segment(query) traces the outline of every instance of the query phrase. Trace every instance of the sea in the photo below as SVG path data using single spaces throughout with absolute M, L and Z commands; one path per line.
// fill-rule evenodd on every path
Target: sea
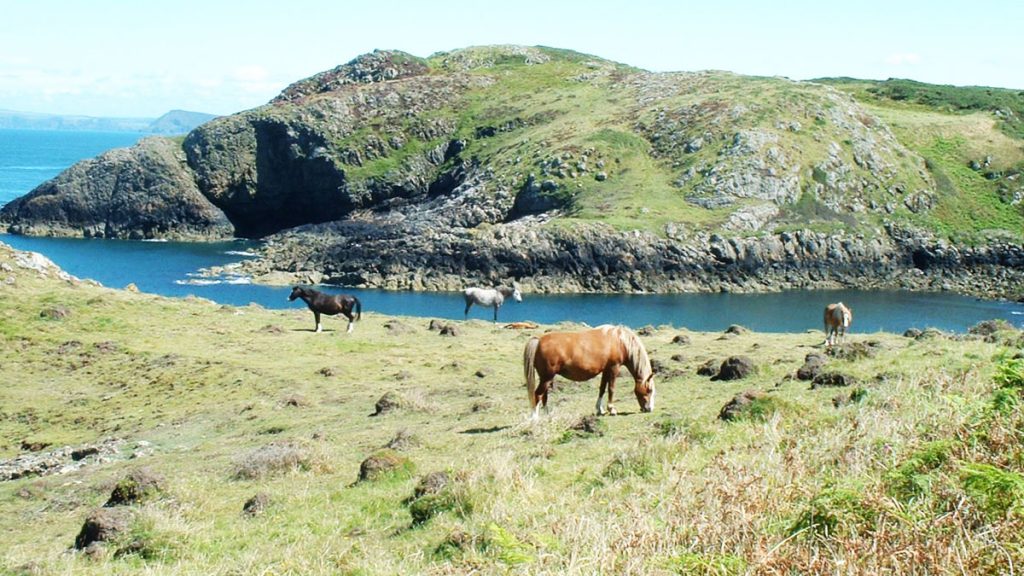
M 902 332 L 910 328 L 963 332 L 982 320 L 1001 319 L 1024 328 L 1024 303 L 986 300 L 945 292 L 932 293 L 889 291 L 833 290 L 827 291 L 791 291 L 763 294 L 583 294 L 561 295 L 525 294 L 522 303 L 507 302 L 499 311 L 499 322 L 528 321 L 543 323 L 573 322 L 594 325 L 613 323 L 631 326 L 669 326 L 701 331 L 721 331 L 735 323 L 761 332 L 801 332 L 822 328 L 822 310 L 827 303 L 841 301 L 854 309 L 853 333 Z M 288 288 L 257 285 L 244 276 L 206 277 L 201 270 L 251 258 L 256 245 L 248 241 L 197 243 L 45 238 L 0 234 L 0 241 L 19 249 L 40 252 L 74 276 L 95 280 L 108 287 L 120 288 L 134 283 L 140 290 L 172 297 L 195 296 L 230 305 L 256 304 L 269 308 L 304 308 L 302 301 L 287 302 Z M 0 129 L 0 206 L 28 192 L 76 162 L 113 148 L 129 146 L 145 135 L 137 133 Z M 460 293 L 369 290 L 338 286 L 322 286 L 323 291 L 355 294 L 368 312 L 429 318 L 464 319 L 464 301 Z M 471 308 L 469 319 L 492 320 L 492 309 Z

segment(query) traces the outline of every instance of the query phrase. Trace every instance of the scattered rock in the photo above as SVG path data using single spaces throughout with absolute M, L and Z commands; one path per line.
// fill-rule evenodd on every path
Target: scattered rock
M 720 367 L 718 374 L 711 378 L 712 380 L 721 381 L 725 381 L 741 379 L 749 375 L 755 370 L 755 366 L 750 358 L 745 356 L 732 356 L 723 362 Z
M 116 352 L 120 350 L 120 346 L 116 341 L 104 341 L 94 344 L 94 348 L 97 352 L 104 353 L 112 353 Z
M 571 426 L 570 430 L 580 435 L 593 436 L 603 436 L 607 426 L 603 420 L 594 415 L 590 414 L 583 417 Z
M 860 402 L 867 396 L 867 391 L 863 388 L 857 387 L 848 395 L 841 394 L 833 397 L 832 402 L 834 407 L 839 408 L 843 406 Z
M 492 374 L 493 374 L 493 369 L 489 368 L 481 368 L 475 372 L 475 376 L 479 378 L 484 378 Z
M 519 322 L 512 322 L 505 325 L 504 328 L 509 329 L 535 329 L 539 327 L 538 323 L 526 321 L 521 321 Z
M 416 332 L 415 328 L 398 320 L 388 320 L 383 325 L 388 334 L 393 336 L 408 335 Z
M 819 374 L 828 360 L 827 356 L 813 352 L 806 355 L 804 364 L 796 371 L 796 378 L 803 381 L 812 380 Z
M 675 354 L 670 357 L 671 361 L 680 362 L 684 362 L 686 359 L 684 355 L 680 354 Z
M 718 361 L 714 359 L 710 359 L 700 366 L 697 370 L 697 374 L 703 376 L 715 376 L 718 372 L 719 367 L 720 365 Z
M 336 371 L 330 367 L 324 367 L 317 371 L 318 374 L 325 377 L 333 377 L 337 375 Z
M 647 337 L 651 336 L 655 333 L 655 329 L 652 325 L 647 325 L 635 331 L 639 336 L 643 336 Z
M 447 472 L 440 471 L 429 473 L 421 478 L 414 490 L 414 498 L 420 498 L 426 495 L 439 493 L 449 485 L 450 479 Z
M 313 404 L 304 396 L 300 394 L 292 394 L 284 399 L 283 404 L 286 407 L 306 408 Z
M 60 305 L 48 308 L 42 310 L 39 315 L 42 318 L 50 320 L 61 320 L 67 318 L 71 315 L 71 311 L 67 307 Z
M 404 429 L 398 431 L 393 439 L 386 443 L 385 448 L 401 451 L 421 445 L 419 441 L 412 433 Z
M 375 411 L 373 416 L 377 416 L 385 414 L 401 408 L 403 403 L 401 396 L 393 391 L 389 391 L 379 398 L 375 405 Z
M 918 329 L 914 328 L 910 328 L 903 333 L 903 336 L 907 338 L 917 339 L 922 335 L 922 331 Z
M 428 325 L 428 331 L 439 331 L 445 327 L 446 323 L 436 319 L 431 319 Z
M 164 481 L 163 477 L 145 468 L 139 468 L 131 472 L 116 484 L 104 507 L 109 507 L 138 504 L 158 495 L 164 491 Z
M 75 540 L 74 548 L 82 550 L 95 543 L 101 543 L 113 541 L 127 532 L 134 517 L 133 513 L 130 509 L 120 508 L 114 509 L 102 508 L 92 512 L 86 519 Z
M 253 517 L 263 513 L 269 505 L 271 501 L 269 494 L 265 492 L 259 492 L 250 498 L 244 503 L 242 513 L 247 516 Z
M 285 333 L 285 330 L 281 327 L 276 325 L 272 325 L 268 324 L 259 329 L 258 332 L 267 334 L 276 335 L 280 335 Z
M 827 349 L 827 353 L 833 357 L 853 361 L 868 358 L 874 358 L 883 347 L 881 343 L 877 341 L 866 341 L 862 342 L 844 343 L 832 346 Z
M 5 481 L 32 476 L 39 476 L 65 473 L 77 470 L 89 465 L 108 461 L 117 455 L 124 440 L 113 438 L 94 445 L 89 444 L 72 447 L 68 446 L 47 452 L 37 452 L 20 455 L 8 460 L 0 460 L 0 481 Z
M 721 408 L 718 418 L 725 421 L 734 421 L 739 419 L 749 408 L 753 402 L 766 398 L 766 394 L 758 391 L 748 390 L 738 394 Z
M 439 334 L 442 336 L 456 337 L 461 335 L 460 329 L 454 325 L 449 324 L 441 328 Z
M 671 342 L 672 344 L 681 345 L 691 345 L 691 338 L 687 335 L 683 334 L 679 334 L 674 336 Z
M 47 448 L 53 444 L 45 441 L 37 441 L 23 440 L 20 445 L 20 449 L 23 451 L 34 452 L 38 452 L 43 450 Z
M 386 449 L 370 456 L 361 463 L 359 474 L 359 481 L 372 481 L 403 470 L 411 472 L 412 464 L 410 460 L 398 454 L 392 450 Z
M 728 327 L 724 332 L 726 334 L 730 334 L 738 336 L 748 333 L 749 329 L 737 324 L 733 324 Z
M 140 291 L 139 289 L 135 283 L 128 283 L 124 288 L 125 291 L 135 293 L 139 293 Z
M 812 382 L 811 389 L 815 389 L 823 387 L 842 387 L 854 385 L 858 383 L 857 379 L 850 375 L 837 372 L 822 372 L 813 378 Z

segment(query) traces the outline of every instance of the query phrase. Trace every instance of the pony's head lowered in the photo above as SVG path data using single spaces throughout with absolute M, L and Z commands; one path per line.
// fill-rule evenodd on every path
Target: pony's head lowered
M 652 412 L 654 408 L 655 388 L 653 369 L 645 347 L 637 334 L 625 326 L 618 326 L 619 337 L 626 349 L 626 366 L 635 379 L 634 391 L 642 412 Z
M 522 302 L 522 294 L 519 287 L 518 283 L 512 282 L 511 287 L 501 287 L 497 289 L 505 298 L 511 297 L 514 301 L 518 302 Z

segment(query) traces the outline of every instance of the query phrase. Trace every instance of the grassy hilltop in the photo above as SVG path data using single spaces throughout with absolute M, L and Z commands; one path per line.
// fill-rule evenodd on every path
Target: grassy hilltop
M 619 416 L 590 420 L 598 384 L 557 382 L 551 415 L 529 424 L 520 362 L 524 342 L 550 327 L 517 332 L 483 321 L 456 322 L 457 337 L 441 336 L 422 319 L 366 314 L 350 336 L 337 319 L 327 319 L 328 332 L 315 335 L 309 311 L 222 306 L 198 298 L 174 299 L 99 287 L 24 268 L 24 257 L 0 245 L 0 474 L 15 456 L 43 455 L 71 445 L 82 468 L 64 473 L 0 481 L 0 516 L 4 519 L 0 574 L 603 574 L 1004 573 L 1023 562 L 1024 462 L 1022 455 L 1024 364 L 1013 356 L 1024 343 L 1020 332 L 994 324 L 964 337 L 928 332 L 918 337 L 853 333 L 844 355 L 828 358 L 824 370 L 857 380 L 850 387 L 816 387 L 792 378 L 808 353 L 820 353 L 821 334 L 700 333 L 660 326 L 642 336 L 658 370 L 656 412 L 640 414 L 624 377 L 617 390 Z M 71 551 L 84 521 L 114 495 L 145 497 L 103 510 L 122 519 L 122 530 L 103 545 Z M 734 355 L 749 356 L 756 370 L 741 381 L 713 381 L 696 370 Z M 747 390 L 763 393 L 730 423 L 718 419 L 720 409 L 737 394 Z M 367 460 L 395 467 L 357 482 Z
M 590 55 L 546 47 L 480 46 L 420 57 L 397 51 L 378 50 L 292 84 L 266 105 L 212 120 L 179 139 L 152 139 L 81 163 L 0 210 L 0 220 L 11 232 L 131 238 L 216 238 L 234 234 L 268 241 L 242 269 L 259 282 L 321 282 L 389 289 L 442 290 L 519 278 L 534 292 L 605 292 L 756 291 L 865 285 L 925 290 L 948 289 L 991 297 L 1019 298 L 1024 256 L 1023 95 L 1013 90 L 835 79 L 809 82 L 715 71 L 653 73 Z

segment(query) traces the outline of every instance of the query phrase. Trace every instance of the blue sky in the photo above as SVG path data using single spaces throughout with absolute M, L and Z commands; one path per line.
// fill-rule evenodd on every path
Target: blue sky
M 399 49 L 420 56 L 467 46 L 491 44 L 544 45 L 572 49 L 654 71 L 727 70 L 744 74 L 786 76 L 797 80 L 831 75 L 880 79 L 898 77 L 945 84 L 997 86 L 1024 89 L 1024 1 L 798 1 L 794 2 L 563 0 L 496 2 L 459 0 L 359 2 L 304 0 L 0 0 L 0 109 L 100 116 L 157 116 L 173 108 L 226 114 L 262 105 L 290 83 L 377 49 Z

